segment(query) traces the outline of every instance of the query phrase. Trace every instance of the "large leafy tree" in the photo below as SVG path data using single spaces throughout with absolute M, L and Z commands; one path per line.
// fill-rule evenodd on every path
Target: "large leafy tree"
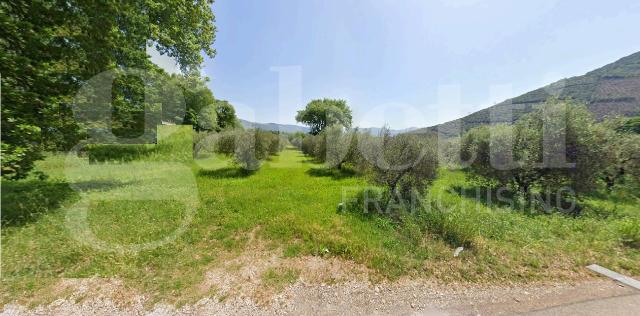
M 311 127 L 310 133 L 313 135 L 319 135 L 326 127 L 338 124 L 348 128 L 351 127 L 352 119 L 351 109 L 347 106 L 346 101 L 342 100 L 330 99 L 323 99 L 313 100 L 307 104 L 306 109 L 298 111 L 295 120 Z
M 217 115 L 215 109 L 215 105 L 216 101 L 211 91 L 206 85 L 207 79 L 203 79 L 198 75 L 174 75 L 174 79 L 178 80 L 182 89 L 185 101 L 185 110 L 183 123 L 192 125 L 196 131 L 211 131 L 217 129 Z
M 161 72 L 149 59 L 145 48 L 153 44 L 159 52 L 174 57 L 184 73 L 197 70 L 203 60 L 201 51 L 213 58 L 215 52 L 211 45 L 215 38 L 214 16 L 210 6 L 212 1 L 142 0 L 120 1 L 68 0 L 32 0 L 28 1 L 0 1 L 0 71 L 2 78 L 2 176 L 6 178 L 20 178 L 25 176 L 43 149 L 60 149 L 72 147 L 82 135 L 71 114 L 71 103 L 80 86 L 90 78 L 106 70 L 122 71 L 132 68 Z M 125 135 L 138 128 L 145 104 L 140 98 L 142 86 L 139 78 L 125 77 L 117 79 L 113 87 L 113 116 L 119 125 L 113 127 Z
M 222 100 L 215 100 L 215 111 L 218 119 L 216 131 L 220 131 L 242 127 L 241 126 L 240 122 L 236 115 L 235 109 L 228 101 Z

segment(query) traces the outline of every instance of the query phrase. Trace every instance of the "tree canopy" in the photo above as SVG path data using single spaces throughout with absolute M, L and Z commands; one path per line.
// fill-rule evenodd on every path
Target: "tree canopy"
M 351 110 L 347 105 L 345 100 L 333 99 L 329 99 L 328 98 L 313 100 L 308 103 L 304 110 L 299 110 L 296 116 L 296 121 L 311 127 L 310 133 L 313 135 L 317 135 L 323 131 L 328 126 L 338 124 L 348 128 L 351 127 L 352 121 L 352 115 Z
M 240 122 L 236 115 L 235 109 L 228 101 L 222 100 L 215 100 L 215 110 L 218 120 L 217 131 L 221 131 L 229 129 L 237 128 L 241 127 Z
M 592 115 L 585 106 L 576 102 L 551 99 L 540 109 L 525 115 L 513 125 L 500 124 L 492 126 L 481 126 L 470 130 L 461 138 L 461 159 L 469 163 L 468 168 L 474 174 L 494 180 L 498 185 L 516 187 L 522 194 L 529 194 L 533 191 L 560 192 L 563 188 L 570 187 L 578 194 L 593 190 L 600 172 L 606 169 L 610 161 L 610 152 L 606 149 L 608 131 L 596 123 Z
M 210 6 L 213 1 L 175 1 L 137 0 L 108 2 L 80 0 L 56 1 L 34 0 L 30 1 L 4 1 L 0 3 L 0 72 L 2 76 L 3 105 L 2 110 L 2 176 L 8 178 L 23 178 L 44 149 L 66 149 L 72 147 L 84 135 L 72 115 L 71 107 L 72 101 L 79 88 L 89 79 L 106 70 L 122 71 L 132 68 L 159 73 L 164 72 L 152 63 L 145 49 L 152 44 L 160 53 L 174 57 L 184 74 L 197 71 L 203 61 L 202 52 L 213 58 L 216 52 L 211 46 L 215 38 L 214 16 Z M 145 105 L 140 95 L 141 84 L 139 79 L 129 76 L 117 79 L 112 90 L 114 121 L 119 124 L 114 129 L 125 135 L 138 133 Z

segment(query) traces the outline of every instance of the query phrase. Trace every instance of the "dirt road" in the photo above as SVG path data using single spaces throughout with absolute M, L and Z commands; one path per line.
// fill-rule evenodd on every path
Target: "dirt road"
M 559 315 L 582 314 L 632 315 L 640 313 L 640 292 L 605 279 L 597 279 L 575 284 L 541 284 L 524 286 L 458 287 L 454 285 L 447 287 L 437 286 L 428 282 L 408 281 L 391 284 L 372 284 L 360 281 L 352 281 L 336 284 L 306 284 L 301 280 L 263 302 L 254 298 L 239 296 L 225 299 L 218 297 L 204 298 L 194 304 L 177 308 L 169 305 L 159 304 L 149 307 L 144 296 L 137 297 L 125 303 L 117 301 L 105 286 L 101 287 L 106 294 L 94 293 L 88 297 L 79 293 L 66 299 L 59 299 L 48 305 L 29 309 L 22 306 L 9 304 L 5 306 L 2 315 L 112 315 L 116 314 L 131 315 L 209 315 L 213 314 L 228 315 L 253 315 L 257 314 L 280 315 L 334 315 L 338 314 L 359 315 L 384 314 L 403 315 L 505 315 L 527 313 L 534 315 Z

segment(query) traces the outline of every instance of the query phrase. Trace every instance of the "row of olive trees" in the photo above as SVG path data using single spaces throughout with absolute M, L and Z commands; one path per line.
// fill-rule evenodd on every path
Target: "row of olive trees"
M 459 149 L 459 156 L 448 154 L 458 159 L 457 164 L 469 170 L 472 174 L 492 180 L 500 186 L 513 188 L 522 194 L 528 195 L 533 192 L 559 192 L 564 188 L 569 189 L 579 195 L 595 190 L 604 183 L 609 189 L 626 178 L 640 179 L 640 135 L 615 128 L 620 120 L 597 123 L 585 106 L 571 101 L 550 100 L 540 109 L 525 116 L 512 125 L 501 124 L 490 126 L 480 126 L 469 131 L 448 148 Z
M 391 203 L 396 204 L 416 197 L 416 193 L 421 196 L 428 185 L 435 179 L 438 166 L 437 151 L 437 143 L 435 138 L 422 135 L 409 134 L 391 135 L 387 129 L 383 130 L 379 136 L 374 136 L 354 130 L 348 130 L 338 124 L 326 128 L 317 135 L 296 136 L 291 143 L 298 147 L 306 154 L 325 164 L 328 168 L 343 169 L 347 166 L 352 170 L 369 177 L 375 182 L 384 186 L 386 190 L 384 199 L 388 208 Z
M 276 155 L 286 147 L 288 143 L 287 138 L 277 133 L 255 129 L 247 130 L 236 129 L 224 131 L 219 133 L 209 133 L 205 134 L 201 133 L 196 142 L 194 150 L 197 156 L 204 152 L 215 153 L 233 157 L 235 163 L 244 169 L 249 170 L 258 170 L 265 159 L 272 155 Z
M 556 196 L 580 195 L 597 189 L 603 185 L 610 190 L 621 183 L 636 185 L 640 176 L 640 136 L 630 124 L 633 120 L 620 119 L 597 123 L 584 105 L 565 100 L 550 100 L 539 109 L 523 117 L 512 125 L 501 124 L 478 127 L 467 132 L 460 138 L 438 142 L 436 136 L 408 134 L 392 136 L 386 129 L 378 137 L 336 124 L 326 127 L 314 135 L 295 134 L 290 136 L 291 143 L 329 168 L 342 169 L 346 166 L 362 174 L 370 176 L 374 181 L 385 186 L 387 202 L 399 202 L 423 191 L 435 178 L 438 165 L 453 166 L 467 170 L 471 175 L 490 180 L 493 184 L 510 190 L 522 197 L 538 194 L 550 193 Z

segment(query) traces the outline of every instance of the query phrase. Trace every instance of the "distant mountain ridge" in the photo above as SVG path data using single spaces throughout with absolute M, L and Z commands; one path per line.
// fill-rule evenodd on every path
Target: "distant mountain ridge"
M 244 128 L 248 129 L 253 128 L 269 131 L 278 131 L 286 133 L 291 133 L 300 132 L 307 133 L 311 130 L 309 127 L 289 124 L 267 123 L 258 123 L 240 119 L 240 121 Z M 367 132 L 373 135 L 377 135 L 381 132 L 382 128 L 371 127 L 367 128 L 359 128 L 360 131 Z M 404 129 L 396 130 L 389 130 L 392 135 L 409 132 L 417 130 L 416 126 Z
M 615 62 L 582 75 L 564 79 L 541 88 L 537 89 L 458 119 L 434 126 L 419 129 L 413 132 L 420 133 L 438 133 L 442 136 L 447 137 L 458 136 L 461 125 L 464 132 L 476 126 L 494 123 L 512 123 L 525 114 L 533 111 L 535 106 L 543 103 L 553 95 L 561 99 L 571 98 L 585 103 L 590 111 L 600 120 L 607 116 L 633 116 L 640 115 L 640 51 L 622 58 Z M 491 122 L 492 114 L 495 120 Z
M 267 123 L 261 123 L 253 122 L 241 119 L 239 119 L 244 128 L 247 129 L 255 128 L 268 131 L 278 131 L 286 133 L 291 133 L 300 132 L 307 133 L 311 130 L 308 127 L 296 125 L 287 124 Z

